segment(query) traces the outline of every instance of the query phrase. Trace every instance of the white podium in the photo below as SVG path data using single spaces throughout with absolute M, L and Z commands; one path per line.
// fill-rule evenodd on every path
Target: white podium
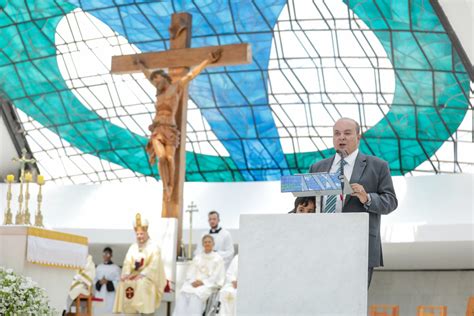
M 242 316 L 308 315 L 329 316 L 338 315 L 367 316 L 368 233 L 368 214 L 358 213 L 335 214 L 295 214 L 261 215 L 242 215 L 240 219 L 239 268 L 238 282 L 239 290 L 237 301 L 237 315 Z

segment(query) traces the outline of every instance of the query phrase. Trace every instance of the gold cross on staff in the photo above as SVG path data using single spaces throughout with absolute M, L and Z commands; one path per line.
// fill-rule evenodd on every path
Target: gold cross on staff
M 36 160 L 34 158 L 30 159 L 27 159 L 26 156 L 27 151 L 24 147 L 22 150 L 22 155 L 20 158 L 14 157 L 16 158 L 12 158 L 12 161 L 20 163 L 20 181 L 22 182 L 23 180 L 25 168 L 26 164 L 31 164 L 36 163 Z
M 193 220 L 192 222 L 193 214 L 194 212 L 198 212 L 197 206 L 192 200 L 191 203 L 186 211 L 187 212 L 188 212 L 190 216 L 189 233 L 188 253 L 188 260 L 192 260 L 192 246 Z
M 183 200 L 183 189 L 185 178 L 185 146 L 187 117 L 188 83 L 207 67 L 247 64 L 252 61 L 250 44 L 239 44 L 193 48 L 190 48 L 191 36 L 192 16 L 188 13 L 174 13 L 171 18 L 170 35 L 170 50 L 166 51 L 112 57 L 111 74 L 126 74 L 138 72 L 143 72 L 157 89 L 156 114 L 152 123 L 149 127 L 151 134 L 147 149 L 151 163 L 158 159 L 158 168 L 163 184 L 163 194 L 162 217 L 172 217 L 178 219 L 178 244 L 181 240 L 182 234 Z M 164 72 L 159 68 L 169 68 L 169 73 Z M 195 67 L 191 72 L 190 67 Z

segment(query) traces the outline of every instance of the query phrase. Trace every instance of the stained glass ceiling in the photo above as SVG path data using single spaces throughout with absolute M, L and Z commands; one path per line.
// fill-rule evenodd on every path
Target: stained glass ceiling
M 106 181 L 146 181 L 158 177 L 156 166 L 150 166 L 144 150 L 154 109 L 155 91 L 142 74 L 113 76 L 109 74 L 111 56 L 168 49 L 170 14 L 185 10 L 193 15 L 193 47 L 246 42 L 252 45 L 253 64 L 209 69 L 191 83 L 186 140 L 188 181 L 255 181 L 278 180 L 281 175 L 306 171 L 311 163 L 332 154 L 332 122 L 343 116 L 353 117 L 361 123 L 363 133 L 362 150 L 387 160 L 394 175 L 407 174 L 474 171 L 473 120 L 472 96 L 474 87 L 452 43 L 429 1 L 311 1 L 307 0 L 215 1 L 9 1 L 1 3 L 0 26 L 2 53 L 0 57 L 0 94 L 15 105 L 40 170 L 48 179 L 61 183 L 92 183 Z

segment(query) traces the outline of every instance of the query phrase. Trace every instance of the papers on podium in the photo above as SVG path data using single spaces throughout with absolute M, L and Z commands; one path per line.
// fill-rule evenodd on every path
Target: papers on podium
M 295 197 L 310 196 L 336 195 L 341 193 L 341 182 L 339 174 L 335 173 L 311 173 L 307 174 L 301 174 L 286 176 L 282 176 L 281 181 L 281 193 L 293 193 Z M 344 194 L 352 194 L 352 189 L 345 175 L 343 179 L 344 185 Z

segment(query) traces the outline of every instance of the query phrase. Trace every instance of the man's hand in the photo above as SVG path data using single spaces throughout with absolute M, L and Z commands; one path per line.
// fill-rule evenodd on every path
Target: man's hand
M 128 280 L 133 280 L 131 281 L 138 280 L 139 280 L 143 278 L 144 276 L 140 274 L 135 274 L 137 275 L 130 275 L 128 278 Z
M 121 277 L 121 281 L 125 281 L 129 279 L 130 275 L 122 275 Z
M 352 185 L 351 183 L 351 187 L 353 191 L 354 192 L 350 195 L 352 196 L 356 196 L 362 204 L 365 204 L 368 200 L 368 195 L 363 186 L 357 183 L 353 183 Z
M 147 68 L 143 61 L 140 60 L 140 58 L 136 57 L 134 59 L 134 64 L 140 66 L 143 70 L 143 68 L 146 69 L 147 69 Z
M 197 280 L 191 283 L 191 285 L 195 288 L 203 285 L 203 282 L 201 280 Z
M 209 54 L 209 60 L 213 63 L 217 62 L 220 58 L 222 54 L 222 50 L 223 49 L 219 48 Z
M 105 283 L 106 285 L 108 281 L 107 278 L 106 280 L 104 276 L 99 282 L 99 284 L 104 285 Z
M 237 280 L 233 281 L 232 280 L 232 285 L 234 289 L 237 289 Z

